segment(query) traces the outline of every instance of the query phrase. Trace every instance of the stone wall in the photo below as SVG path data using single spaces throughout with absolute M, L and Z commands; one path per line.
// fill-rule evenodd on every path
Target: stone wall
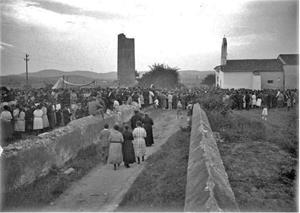
M 1 157 L 2 170 L 1 172 L 4 188 L 8 191 L 15 189 L 23 185 L 31 183 L 39 177 L 47 174 L 52 166 L 61 167 L 69 160 L 75 157 L 80 150 L 98 141 L 99 134 L 106 122 L 112 127 L 116 122 L 121 123 L 129 120 L 134 113 L 135 107 L 123 105 L 119 107 L 120 112 L 107 116 L 104 120 L 100 117 L 89 116 L 70 122 L 67 126 L 56 129 L 50 132 L 45 133 L 31 139 L 23 140 L 17 143 L 12 144 L 4 148 L 4 151 Z
M 231 188 L 221 157 L 208 120 L 205 112 L 201 109 L 199 104 L 195 104 L 193 110 L 191 135 L 187 176 L 186 194 L 184 211 L 191 212 L 199 211 L 206 212 L 211 211 L 215 212 L 220 211 L 240 211 L 235 200 L 234 194 Z

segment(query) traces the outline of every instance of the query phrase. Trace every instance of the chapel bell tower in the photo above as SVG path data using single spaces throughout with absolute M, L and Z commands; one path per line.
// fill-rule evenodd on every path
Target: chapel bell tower
M 227 59 L 227 40 L 225 36 L 226 35 L 224 35 L 222 43 L 221 52 L 221 65 L 226 65 Z

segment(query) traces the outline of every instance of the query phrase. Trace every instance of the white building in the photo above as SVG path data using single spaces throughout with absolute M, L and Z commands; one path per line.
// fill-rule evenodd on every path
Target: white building
M 297 54 L 280 54 L 278 57 L 278 59 L 282 64 L 284 75 L 283 84 L 285 89 L 291 89 L 298 88 L 299 82 L 298 83 L 299 63 L 299 55 Z
M 290 89 L 298 88 L 298 54 L 279 55 L 277 59 L 251 59 L 231 60 L 227 60 L 227 42 L 226 38 L 223 38 L 221 54 L 221 65 L 214 68 L 216 73 L 216 86 L 222 88 L 235 89 L 242 88 L 258 90 L 265 89 L 281 89 L 285 88 Z

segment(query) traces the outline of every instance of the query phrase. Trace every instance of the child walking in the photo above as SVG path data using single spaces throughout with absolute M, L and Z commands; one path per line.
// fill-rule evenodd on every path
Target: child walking
M 267 105 L 265 105 L 263 106 L 262 115 L 262 120 L 267 120 L 268 112 Z

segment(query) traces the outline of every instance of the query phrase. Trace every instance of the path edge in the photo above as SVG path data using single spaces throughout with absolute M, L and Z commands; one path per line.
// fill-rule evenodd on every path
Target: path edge
M 219 152 L 218 147 L 205 112 L 201 108 L 199 104 L 195 104 L 193 108 L 192 123 L 192 127 L 190 140 L 189 161 L 188 159 L 187 179 L 184 212 L 191 212 L 200 211 L 211 212 L 228 211 L 233 212 L 240 211 L 228 179 L 228 176 L 226 172 Z

